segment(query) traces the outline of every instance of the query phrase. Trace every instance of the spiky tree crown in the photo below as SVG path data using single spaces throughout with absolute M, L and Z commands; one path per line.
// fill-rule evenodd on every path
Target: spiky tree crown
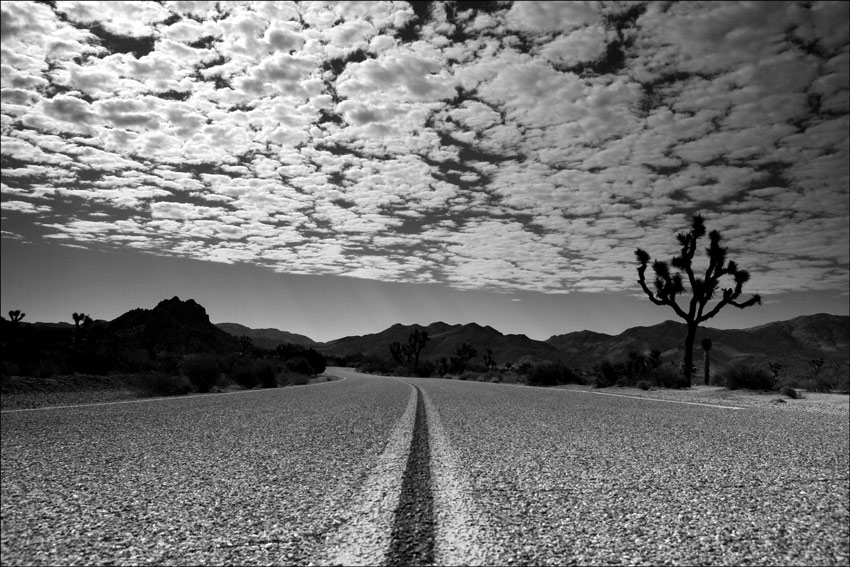
M 651 260 L 649 253 L 639 248 L 635 252 L 638 265 L 639 285 L 654 304 L 671 306 L 681 318 L 697 324 L 713 317 L 726 305 L 742 308 L 761 303 L 760 295 L 755 295 L 743 303 L 738 301 L 744 284 L 749 281 L 750 275 L 747 271 L 739 268 L 735 262 L 726 260 L 727 248 L 721 246 L 721 234 L 715 230 L 709 232 L 709 246 L 705 249 L 709 259 L 709 266 L 703 277 L 696 277 L 693 268 L 693 261 L 697 248 L 698 241 L 707 233 L 702 215 L 695 215 L 689 232 L 675 235 L 680 247 L 680 253 L 669 262 L 677 271 L 672 273 L 667 263 L 659 260 L 652 262 L 652 267 L 655 274 L 655 293 L 646 285 L 645 272 Z M 722 297 L 714 307 L 705 312 L 706 304 L 716 296 L 722 276 L 731 276 L 734 282 L 734 287 L 722 289 Z M 685 277 L 694 295 L 687 312 L 677 303 L 676 298 L 685 291 Z

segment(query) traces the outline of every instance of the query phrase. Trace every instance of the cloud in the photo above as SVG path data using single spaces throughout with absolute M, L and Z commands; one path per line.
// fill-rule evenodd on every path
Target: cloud
M 720 228 L 762 293 L 807 289 L 846 289 L 848 276 L 848 66 L 850 47 L 845 4 L 519 2 L 465 7 L 434 2 L 426 12 L 403 3 L 229 3 L 180 1 L 159 3 L 3 3 L 2 58 L 3 212 L 26 228 L 18 236 L 88 246 L 107 241 L 112 246 L 227 263 L 247 262 L 290 273 L 328 274 L 393 281 L 438 282 L 457 287 L 555 292 L 634 291 L 634 248 L 640 246 L 661 257 L 675 253 L 675 233 L 688 227 L 691 214 L 703 212 L 711 228 Z

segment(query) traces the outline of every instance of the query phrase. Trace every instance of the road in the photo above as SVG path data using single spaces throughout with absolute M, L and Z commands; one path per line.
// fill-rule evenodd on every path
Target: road
M 128 403 L 2 413 L 2 564 L 660 564 L 847 564 L 850 485 L 847 416 L 787 412 L 778 407 L 734 409 L 516 386 L 427 379 L 370 377 L 345 369 L 331 368 L 342 380 L 311 386 Z

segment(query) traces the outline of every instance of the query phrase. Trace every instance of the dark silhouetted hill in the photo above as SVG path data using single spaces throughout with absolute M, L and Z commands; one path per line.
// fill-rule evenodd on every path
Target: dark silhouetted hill
M 497 364 L 560 360 L 572 368 L 587 369 L 604 360 L 615 362 L 626 360 L 631 352 L 647 353 L 655 349 L 662 353 L 662 359 L 678 364 L 683 359 L 686 325 L 675 321 L 666 321 L 657 325 L 630 328 L 618 335 L 610 335 L 587 330 L 554 336 L 544 342 L 533 340 L 523 335 L 505 335 L 491 327 L 483 327 L 477 324 L 452 325 L 440 322 L 426 326 L 397 324 L 379 333 L 347 337 L 317 344 L 315 348 L 327 356 L 348 357 L 361 353 L 365 356 L 390 359 L 389 345 L 393 342 L 405 343 L 413 330 L 428 331 L 430 339 L 422 353 L 422 360 L 436 360 L 443 357 L 450 358 L 459 344 L 467 342 L 478 350 L 480 362 L 486 349 L 490 347 Z M 737 363 L 765 365 L 769 362 L 780 362 L 787 371 L 806 371 L 810 360 L 822 358 L 828 363 L 837 363 L 846 369 L 850 355 L 850 317 L 818 314 L 739 330 L 724 330 L 702 327 L 698 330 L 694 354 L 695 365 L 701 364 L 703 356 L 699 343 L 703 337 L 712 339 L 711 363 L 715 372 Z
M 316 345 L 315 341 L 306 336 L 279 330 L 273 328 L 253 329 L 237 323 L 218 323 L 214 325 L 229 334 L 235 337 L 247 336 L 251 338 L 254 346 L 262 348 L 273 349 L 282 344 L 295 344 L 307 347 L 312 347 Z
M 221 352 L 237 350 L 237 339 L 213 325 L 203 307 L 191 299 L 182 301 L 177 297 L 167 300 L 163 300 L 153 309 L 133 309 L 113 320 L 107 326 L 107 331 L 120 346 L 179 352 Z
M 557 349 L 540 341 L 533 340 L 524 335 L 505 335 L 489 326 L 483 327 L 475 323 L 451 325 L 442 322 L 438 322 L 427 326 L 397 324 L 381 332 L 367 335 L 345 337 L 317 345 L 316 349 L 327 356 L 346 357 L 360 353 L 368 357 L 389 358 L 389 345 L 394 342 L 405 344 L 414 330 L 427 331 L 429 335 L 429 340 L 421 354 L 421 360 L 438 360 L 444 357 L 448 359 L 455 354 L 455 349 L 464 342 L 471 344 L 479 352 L 477 360 L 481 361 L 486 349 L 490 348 L 497 363 L 529 361 L 556 360 L 561 356 Z
M 816 314 L 739 330 L 722 330 L 706 327 L 698 329 L 695 344 L 695 363 L 702 361 L 703 357 L 700 341 L 704 338 L 712 339 L 711 366 L 718 370 L 737 363 L 765 365 L 769 362 L 780 362 L 786 370 L 807 368 L 810 360 L 822 358 L 828 363 L 848 364 L 850 344 L 850 317 L 825 314 Z M 682 361 L 684 350 L 685 324 L 673 321 L 666 321 L 652 326 L 631 328 L 616 336 L 584 331 L 551 337 L 546 342 L 563 353 L 565 364 L 584 369 L 606 358 L 613 361 L 624 360 L 631 351 L 645 352 L 659 350 L 664 360 Z

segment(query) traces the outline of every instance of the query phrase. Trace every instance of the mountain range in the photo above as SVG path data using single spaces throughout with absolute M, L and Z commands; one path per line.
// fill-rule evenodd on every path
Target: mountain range
M 520 334 L 504 334 L 491 327 L 470 323 L 461 325 L 438 322 L 426 326 L 396 324 L 378 333 L 345 337 L 322 343 L 305 336 L 270 328 L 255 329 L 236 323 L 211 323 L 204 308 L 191 299 L 183 301 L 176 297 L 161 302 L 153 309 L 133 309 L 111 321 L 93 321 L 93 331 L 107 333 L 112 344 L 142 348 L 162 348 L 176 352 L 231 351 L 238 349 L 238 336 L 250 336 L 255 346 L 270 349 L 280 344 L 291 343 L 315 349 L 328 357 L 348 357 L 359 354 L 368 357 L 390 358 L 389 345 L 394 342 L 405 344 L 414 330 L 427 331 L 429 340 L 421 354 L 421 360 L 436 360 L 453 356 L 458 345 L 468 343 L 477 350 L 479 363 L 489 348 L 496 364 L 549 361 L 561 361 L 575 369 L 587 369 L 606 359 L 614 362 L 624 360 L 633 352 L 647 353 L 653 350 L 661 351 L 661 360 L 682 361 L 685 324 L 669 320 L 652 326 L 630 328 L 615 336 L 586 330 L 553 336 L 542 342 Z M 765 365 L 769 362 L 779 362 L 784 368 L 806 369 L 809 361 L 823 358 L 826 364 L 838 364 L 839 371 L 847 372 L 850 359 L 850 317 L 826 314 L 815 314 L 743 329 L 722 330 L 706 327 L 698 329 L 694 359 L 698 365 L 703 360 L 699 341 L 708 337 L 712 342 L 711 357 L 712 367 L 716 370 L 738 363 Z M 73 327 L 66 323 L 32 323 L 24 326 L 49 332 L 71 332 Z M 4 326 L 12 324 L 4 319 Z
M 562 361 L 573 368 L 586 369 L 606 359 L 614 362 L 624 360 L 633 352 L 647 353 L 653 350 L 660 350 L 662 359 L 676 363 L 683 358 L 686 325 L 670 320 L 651 326 L 630 328 L 618 335 L 610 335 L 586 330 L 553 336 L 545 341 L 538 341 L 519 334 L 503 334 L 494 328 L 471 323 L 462 325 L 437 322 L 427 326 L 396 324 L 378 333 L 346 337 L 323 343 L 312 342 L 308 345 L 329 357 L 349 357 L 359 353 L 367 357 L 389 357 L 389 345 L 395 341 L 404 344 L 415 330 L 428 332 L 429 339 L 421 355 L 421 360 L 436 360 L 453 356 L 456 346 L 465 342 L 475 347 L 481 358 L 489 348 L 497 364 L 550 361 Z M 722 330 L 703 326 L 698 330 L 695 348 L 695 361 L 700 362 L 703 356 L 699 343 L 704 337 L 712 340 L 710 355 L 712 367 L 718 370 L 737 363 L 765 366 L 769 362 L 779 362 L 786 369 L 806 370 L 810 360 L 823 358 L 826 364 L 836 363 L 846 370 L 850 361 L 850 317 L 825 314 L 816 314 L 744 329 Z M 276 336 L 268 329 L 255 331 L 269 337 Z M 228 329 L 233 324 L 219 324 L 219 328 Z

